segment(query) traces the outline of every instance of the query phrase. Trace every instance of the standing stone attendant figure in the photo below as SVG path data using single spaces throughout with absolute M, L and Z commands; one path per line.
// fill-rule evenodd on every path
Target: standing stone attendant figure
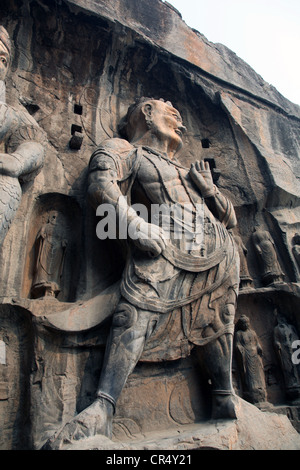
M 235 346 L 237 361 L 239 367 L 245 399 L 250 402 L 255 403 L 266 402 L 266 386 L 264 370 L 262 359 L 262 349 L 255 331 L 250 326 L 250 321 L 246 315 L 242 315 L 239 320 L 236 327 L 235 342 Z
M 0 143 L 6 148 L 6 153 L 0 153 L 0 247 L 3 242 L 21 201 L 22 191 L 21 183 L 27 182 L 33 179 L 40 170 L 43 164 L 45 136 L 43 131 L 39 127 L 35 120 L 25 111 L 20 111 L 6 104 L 5 99 L 5 79 L 9 70 L 11 61 L 12 45 L 7 31 L 0 25 Z
M 51 296 L 56 297 L 60 291 L 61 278 L 63 269 L 67 244 L 65 220 L 59 212 L 55 211 L 51 211 L 49 215 L 47 223 L 43 225 L 37 236 L 37 255 L 35 267 L 35 271 L 33 283 L 31 291 L 33 297 L 36 298 L 47 296 Z
M 283 273 L 279 264 L 273 239 L 268 231 L 259 229 L 253 233 L 252 238 L 261 267 L 262 271 L 262 280 L 265 285 L 269 285 L 278 282 L 282 282 L 283 277 Z
M 211 379 L 213 400 L 212 413 L 213 418 L 228 419 L 236 418 L 236 398 L 233 391 L 231 379 L 231 364 L 235 309 L 239 283 L 239 258 L 235 243 L 228 229 L 236 225 L 236 218 L 232 204 L 214 185 L 208 163 L 202 161 L 193 163 L 190 168 L 186 168 L 173 158 L 182 145 L 182 135 L 185 130 L 181 116 L 171 103 L 149 98 L 143 98 L 130 107 L 120 132 L 127 138 L 115 138 L 105 141 L 92 155 L 89 167 L 89 198 L 94 208 L 104 203 L 114 206 L 123 231 L 126 222 L 128 258 L 121 282 L 121 299 L 113 317 L 100 379 L 94 402 L 63 427 L 56 435 L 47 442 L 46 448 L 58 448 L 64 440 L 78 439 L 95 434 L 101 434 L 110 437 L 112 432 L 112 420 L 118 399 L 129 375 L 141 357 L 151 361 L 175 360 L 189 355 L 193 348 L 198 347 L 200 363 L 207 369 Z M 133 200 L 149 207 L 154 204 L 161 205 L 168 209 L 154 221 L 143 219 L 131 204 Z M 165 333 L 170 318 L 176 319 L 171 341 Z M 177 227 L 181 227 L 182 237 L 178 237 Z M 172 211 L 175 205 L 183 210 Z

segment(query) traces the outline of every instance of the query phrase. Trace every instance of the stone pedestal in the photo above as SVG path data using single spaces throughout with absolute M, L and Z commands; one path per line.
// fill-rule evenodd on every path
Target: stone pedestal
M 168 429 L 160 432 L 154 431 L 148 433 L 136 435 L 122 441 L 110 440 L 102 436 L 96 436 L 66 445 L 62 450 L 113 450 L 117 454 L 117 450 L 170 450 L 174 451 L 193 450 L 300 450 L 300 437 L 286 416 L 262 411 L 243 400 L 239 399 L 238 416 L 237 420 L 212 421 L 192 424 Z

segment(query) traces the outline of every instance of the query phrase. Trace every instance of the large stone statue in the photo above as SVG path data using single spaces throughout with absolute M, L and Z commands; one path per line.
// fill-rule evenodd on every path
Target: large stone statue
M 259 229 L 253 233 L 252 238 L 255 249 L 261 266 L 262 272 L 262 280 L 265 285 L 269 285 L 273 283 L 282 282 L 283 278 L 283 273 L 280 266 L 277 256 L 274 242 L 269 232 L 265 230 Z
M 292 346 L 294 342 L 299 340 L 299 336 L 296 331 L 294 326 L 289 324 L 283 316 L 275 310 L 275 314 L 277 317 L 277 324 L 274 330 L 274 346 L 280 366 L 283 376 L 286 394 L 288 399 L 291 403 L 300 403 L 300 368 L 299 364 L 294 364 L 292 360 L 294 350 Z
M 111 329 L 106 348 L 106 353 L 95 401 L 78 415 L 46 443 L 45 448 L 59 448 L 62 442 L 96 434 L 101 434 L 110 437 L 112 432 L 112 420 L 118 399 L 129 375 L 143 354 L 147 355 L 148 359 L 160 361 L 187 356 L 193 348 L 199 346 L 199 359 L 210 375 L 213 397 L 212 418 L 231 419 L 236 417 L 236 400 L 231 383 L 231 367 L 235 309 L 239 283 L 239 263 L 238 252 L 232 236 L 227 230 L 237 224 L 232 204 L 214 185 L 208 164 L 198 160 L 187 169 L 174 159 L 175 153 L 182 147 L 182 135 L 185 131 L 180 114 L 171 103 L 153 99 L 143 98 L 130 107 L 120 130 L 126 139 L 115 138 L 107 140 L 95 151 L 90 160 L 88 193 L 92 204 L 95 208 L 104 203 L 116 211 L 119 238 L 128 238 L 128 259 L 121 283 L 121 299 L 113 316 Z M 134 202 L 149 208 L 159 204 L 162 210 L 147 221 L 139 215 Z M 173 315 L 179 319 L 174 335 L 177 339 L 171 344 L 164 337 L 166 323 Z M 151 356 L 151 343 L 153 336 L 160 345 Z
M 251 328 L 249 319 L 246 315 L 242 315 L 239 320 L 236 327 L 235 342 L 235 347 L 238 364 L 241 376 L 244 394 L 244 398 L 253 403 L 260 403 L 265 402 L 267 397 L 266 392 L 266 386 L 264 370 L 262 359 L 262 348 L 259 342 L 256 332 Z
M 67 244 L 66 231 L 66 226 L 64 218 L 58 211 L 50 211 L 47 223 L 42 226 L 37 236 L 37 253 L 34 277 L 31 293 L 34 298 L 49 296 L 55 297 L 59 294 L 61 279 L 64 263 Z
M 0 246 L 1 246 L 17 210 L 19 206 L 22 194 L 21 183 L 29 181 L 35 177 L 42 167 L 44 156 L 44 145 L 45 137 L 43 132 L 39 127 L 35 120 L 25 111 L 20 111 L 6 104 L 5 99 L 5 79 L 9 69 L 11 58 L 12 48 L 10 39 L 6 30 L 1 25 L 0 30 L 0 143 L 5 147 L 6 153 L 0 153 Z

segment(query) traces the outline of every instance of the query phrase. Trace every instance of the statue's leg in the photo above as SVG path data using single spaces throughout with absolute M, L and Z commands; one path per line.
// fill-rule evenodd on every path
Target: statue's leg
M 203 361 L 206 369 L 211 381 L 212 393 L 212 419 L 232 419 L 236 418 L 236 401 L 232 385 L 232 375 L 231 366 L 232 356 L 231 352 L 232 346 L 232 334 L 224 334 L 224 335 L 203 347 L 201 355 Z
M 100 434 L 110 438 L 112 434 L 112 422 L 115 409 L 116 403 L 126 382 L 128 377 L 133 370 L 139 359 L 143 351 L 144 345 L 151 328 L 151 318 L 153 314 L 147 311 L 137 309 L 125 301 L 119 304 L 114 315 L 110 333 L 106 347 L 105 357 L 95 401 L 76 416 L 48 441 L 44 447 L 46 449 L 57 449 L 61 448 L 63 443 L 67 443 L 84 438 Z
M 127 302 L 121 302 L 118 307 L 114 315 L 110 336 L 108 340 L 107 347 L 96 396 L 100 399 L 108 397 L 115 406 L 128 377 L 135 367 L 143 351 L 146 339 L 150 333 L 152 312 L 137 309 Z

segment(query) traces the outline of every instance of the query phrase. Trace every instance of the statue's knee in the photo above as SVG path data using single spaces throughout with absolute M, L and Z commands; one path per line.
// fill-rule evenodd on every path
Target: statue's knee
M 137 311 L 135 307 L 129 304 L 125 303 L 120 303 L 117 308 L 113 317 L 112 325 L 114 328 L 118 328 L 127 329 L 134 325 L 137 321 L 138 317 L 138 315 Z

